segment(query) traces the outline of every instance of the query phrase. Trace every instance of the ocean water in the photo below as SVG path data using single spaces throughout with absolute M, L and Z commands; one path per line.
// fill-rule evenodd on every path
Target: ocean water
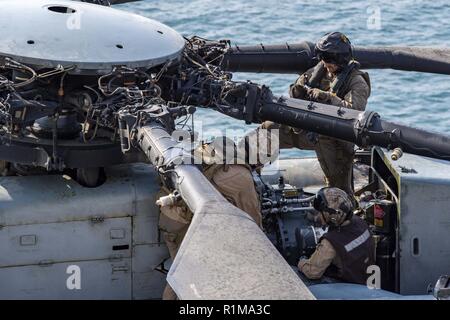
M 421 1 L 417 0 L 377 1 L 364 1 L 318 0 L 314 1 L 300 0 L 283 1 L 279 0 L 228 0 L 224 1 L 202 0 L 181 1 L 177 0 L 146 0 L 117 6 L 123 9 L 157 20 L 170 26 L 185 36 L 196 35 L 211 39 L 230 39 L 233 44 L 247 45 L 263 43 L 272 44 L 309 40 L 314 42 L 326 32 L 339 31 L 346 33 L 354 45 L 374 46 L 381 45 L 404 45 L 450 47 L 450 4 L 448 0 Z M 433 131 L 450 134 L 450 76 L 388 70 L 370 70 L 372 85 L 372 92 L 367 108 L 376 111 L 385 119 Z M 296 79 L 296 75 L 252 74 L 236 74 L 235 80 L 249 80 L 270 86 L 274 93 L 286 96 L 289 85 Z M 249 130 L 255 127 L 208 110 L 201 110 L 196 116 L 197 120 L 202 119 L 204 128 Z M 283 154 L 293 155 L 292 151 Z

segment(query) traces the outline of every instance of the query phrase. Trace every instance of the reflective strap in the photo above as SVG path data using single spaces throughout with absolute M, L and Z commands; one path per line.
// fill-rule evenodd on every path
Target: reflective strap
M 349 252 L 353 250 L 362 244 L 370 238 L 370 234 L 369 230 L 366 230 L 363 234 L 346 245 L 345 246 L 346 251 Z

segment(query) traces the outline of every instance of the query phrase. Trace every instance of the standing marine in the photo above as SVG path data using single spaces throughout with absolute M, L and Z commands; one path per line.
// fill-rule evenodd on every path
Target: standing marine
M 315 55 L 320 61 L 316 66 L 308 70 L 297 79 L 290 87 L 290 96 L 294 98 L 363 111 L 371 92 L 370 80 L 368 74 L 360 70 L 360 64 L 353 59 L 352 45 L 347 37 L 338 31 L 324 35 L 315 46 Z M 326 177 L 328 186 L 341 189 L 353 196 L 352 173 L 355 144 L 326 136 L 316 134 L 295 128 L 267 121 L 262 124 L 261 129 L 279 129 L 279 147 L 282 149 L 294 147 L 309 150 L 315 150 L 322 169 Z

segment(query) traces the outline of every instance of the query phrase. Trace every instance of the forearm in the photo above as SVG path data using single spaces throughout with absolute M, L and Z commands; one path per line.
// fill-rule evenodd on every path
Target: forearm
M 315 251 L 313 255 L 308 259 L 303 259 L 299 261 L 298 266 L 299 270 L 307 277 L 314 280 L 321 278 L 336 256 L 336 252 L 330 242 L 325 239 L 320 242 Z
M 298 266 L 300 271 L 309 279 L 313 280 L 320 279 L 323 275 L 325 272 L 327 268 L 322 268 L 313 263 L 312 263 L 309 258 L 308 260 L 302 260 L 300 261 Z

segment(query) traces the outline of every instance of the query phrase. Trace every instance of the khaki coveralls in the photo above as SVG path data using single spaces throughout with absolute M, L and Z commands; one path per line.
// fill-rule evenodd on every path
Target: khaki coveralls
M 281 149 L 291 148 L 295 147 L 300 149 L 309 150 L 315 150 L 322 169 L 327 179 L 327 185 L 331 187 L 336 187 L 346 191 L 349 195 L 353 195 L 352 183 L 351 179 L 352 175 L 354 152 L 354 144 L 346 141 L 331 138 L 320 134 L 315 142 L 306 131 L 288 126 L 266 121 L 260 127 L 264 129 L 279 129 L 279 145 Z M 355 68 L 350 75 L 345 87 L 343 99 L 329 92 L 326 99 L 321 101 L 316 102 L 364 111 L 370 94 L 370 81 L 367 74 Z M 290 94 L 292 98 L 307 99 L 306 97 L 301 96 L 295 85 L 304 85 L 313 73 L 315 68 L 319 67 L 320 63 L 315 67 L 310 69 L 298 78 L 296 82 L 290 86 Z M 336 77 L 327 73 L 321 81 L 319 89 L 326 91 L 330 91 L 330 85 Z

